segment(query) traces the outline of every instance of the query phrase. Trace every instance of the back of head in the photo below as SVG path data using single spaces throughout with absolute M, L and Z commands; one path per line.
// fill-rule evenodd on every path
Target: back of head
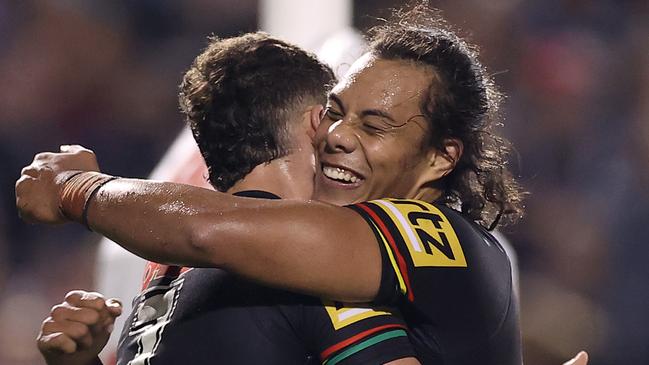
M 498 109 L 502 98 L 477 57 L 477 49 L 453 32 L 441 17 L 438 11 L 431 10 L 425 1 L 405 10 L 396 10 L 391 18 L 384 23 L 370 30 L 370 51 L 380 58 L 413 62 L 433 68 L 435 76 L 431 81 L 428 92 L 422 97 L 421 110 L 431 128 L 426 148 L 431 147 L 443 151 L 443 140 L 455 137 L 463 142 L 464 151 L 454 170 L 440 181 L 444 202 L 452 206 L 457 206 L 469 217 L 485 226 L 495 226 L 502 216 L 511 222 L 520 217 L 522 210 L 522 192 L 506 167 L 508 150 L 506 141 L 493 132 L 494 126 L 499 124 L 500 115 Z
M 186 118 L 208 167 L 210 181 L 217 190 L 224 191 L 246 175 L 256 166 L 286 155 L 290 147 L 289 132 L 291 123 L 305 106 L 315 104 L 325 104 L 328 89 L 335 81 L 331 69 L 317 60 L 315 56 L 297 47 L 260 32 L 227 39 L 210 38 L 209 45 L 195 60 L 184 76 L 179 95 L 180 107 Z

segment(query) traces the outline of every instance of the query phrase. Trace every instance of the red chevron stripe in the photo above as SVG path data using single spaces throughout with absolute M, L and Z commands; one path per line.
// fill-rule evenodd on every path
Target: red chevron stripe
M 414 294 L 413 294 L 408 275 L 407 266 L 405 260 L 399 251 L 396 244 L 394 239 L 382 220 L 377 216 L 375 212 L 370 209 L 365 203 L 361 203 L 356 205 L 368 213 L 379 227 L 388 241 L 393 250 L 393 251 L 397 258 L 397 263 L 399 267 L 407 289 L 407 294 L 408 298 L 412 303 L 414 300 Z
M 342 349 L 360 340 L 380 331 L 387 329 L 393 328 L 397 328 L 406 329 L 405 325 L 395 324 L 387 324 L 389 325 L 384 325 L 367 330 L 357 334 L 330 347 L 323 351 L 320 355 L 320 359 L 324 362 L 328 357 Z

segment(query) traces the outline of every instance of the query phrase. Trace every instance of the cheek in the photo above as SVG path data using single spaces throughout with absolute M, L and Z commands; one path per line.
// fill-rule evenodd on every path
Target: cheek
M 422 164 L 422 155 L 410 145 L 399 143 L 389 145 L 377 146 L 372 150 L 368 152 L 368 156 L 373 156 L 371 163 L 378 185 L 386 185 L 395 186 L 410 185 L 413 179 L 416 179 L 420 172 Z
M 334 122 L 330 119 L 325 117 L 326 118 L 322 118 L 316 130 L 315 139 L 314 137 L 316 144 L 317 144 L 321 143 L 326 137 L 330 128 L 333 123 Z

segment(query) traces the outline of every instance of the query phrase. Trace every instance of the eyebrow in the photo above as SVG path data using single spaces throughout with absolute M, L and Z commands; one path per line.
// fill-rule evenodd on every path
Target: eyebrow
M 384 111 L 377 109 L 368 109 L 361 112 L 360 117 L 372 116 L 376 116 L 385 118 L 391 121 L 396 124 L 396 120 L 388 113 Z M 333 93 L 329 93 L 329 99 L 335 103 L 340 107 L 343 114 L 346 114 L 345 106 L 339 96 Z
M 346 114 L 346 109 L 341 99 L 337 95 L 333 93 L 329 93 L 328 98 L 335 103 L 341 108 L 341 112 L 344 114 Z

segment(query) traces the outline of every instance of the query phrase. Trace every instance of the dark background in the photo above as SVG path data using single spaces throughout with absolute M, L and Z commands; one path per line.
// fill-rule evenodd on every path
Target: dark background
M 517 148 L 511 163 L 529 192 L 525 220 L 504 230 L 519 254 L 526 364 L 560 364 L 583 347 L 591 351 L 591 364 L 649 364 L 649 57 L 649 3 L 645 1 L 584 0 L 540 1 L 506 0 L 431 1 L 443 14 L 482 47 L 482 58 L 507 96 L 505 132 Z M 34 342 L 41 320 L 70 288 L 91 288 L 97 236 L 75 226 L 53 228 L 27 225 L 18 220 L 14 205 L 13 185 L 21 170 L 38 151 L 56 150 L 61 143 L 80 143 L 95 150 L 106 173 L 145 178 L 183 125 L 176 103 L 177 86 L 183 72 L 204 45 L 207 34 L 227 36 L 257 29 L 258 5 L 255 0 L 208 0 L 18 1 L 0 0 L 0 263 L 0 364 L 41 364 Z M 354 23 L 363 30 L 374 22 L 373 17 L 389 14 L 381 10 L 400 3 L 391 1 L 356 1 Z

